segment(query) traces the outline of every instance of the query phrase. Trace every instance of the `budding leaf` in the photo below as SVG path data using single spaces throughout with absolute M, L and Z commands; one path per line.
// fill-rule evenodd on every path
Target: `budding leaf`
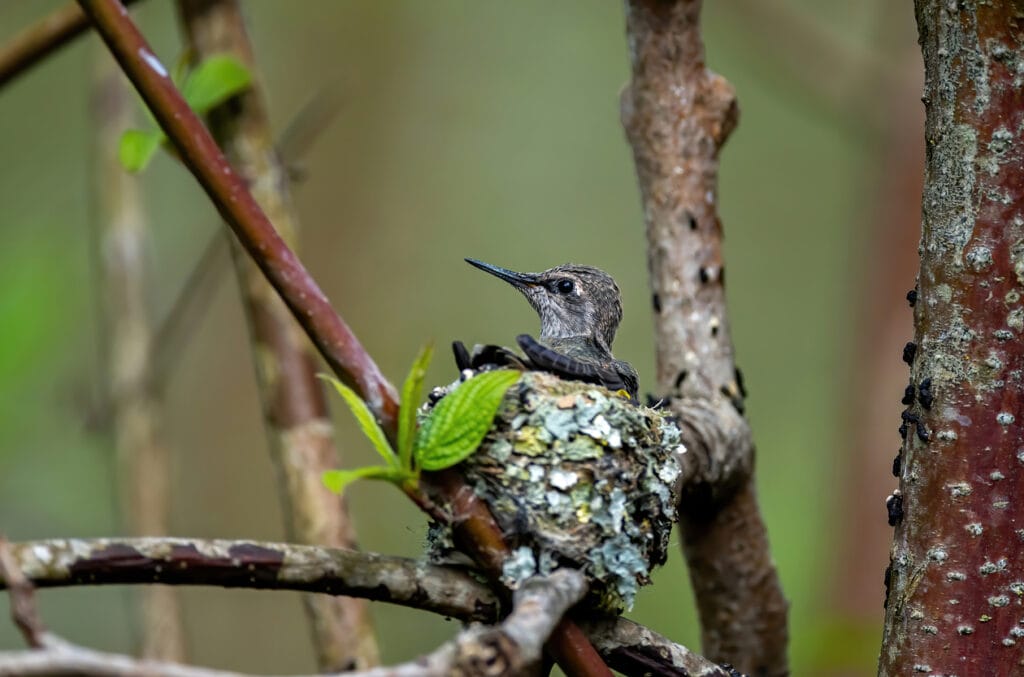
M 427 345 L 421 351 L 415 361 L 402 387 L 398 419 L 398 450 L 400 462 L 400 467 L 411 470 L 411 463 L 414 439 L 414 434 L 416 430 L 416 412 L 421 398 L 426 371 L 433 354 L 433 349 L 432 345 Z
M 467 458 L 479 446 L 489 429 L 507 389 L 519 379 L 521 373 L 513 370 L 498 370 L 483 373 L 468 379 L 440 401 L 420 428 L 416 437 L 414 455 L 418 467 L 431 472 L 450 467 Z
M 352 412 L 364 434 L 370 439 L 378 453 L 388 465 L 390 469 L 399 469 L 400 465 L 396 456 L 374 416 L 365 403 L 353 390 L 335 378 L 327 375 L 319 375 L 322 379 L 330 383 L 342 397 Z M 354 471 L 338 471 L 342 472 L 356 472 Z
M 243 64 L 230 55 L 214 55 L 201 62 L 187 77 L 181 89 L 182 96 L 192 110 L 201 115 L 205 114 L 215 107 L 247 89 L 251 83 L 252 78 L 250 73 Z
M 387 481 L 398 484 L 411 478 L 411 474 L 393 468 L 382 466 L 367 466 L 349 470 L 330 470 L 322 473 L 321 480 L 324 486 L 331 491 L 338 494 L 342 494 L 347 486 L 358 479 L 371 479 Z
M 145 131 L 133 129 L 129 129 L 122 134 L 119 144 L 119 161 L 128 172 L 138 172 L 146 167 L 158 149 L 164 137 L 160 131 Z
M 251 84 L 252 76 L 243 64 L 233 57 L 226 55 L 214 55 L 203 61 L 186 77 L 181 89 L 182 95 L 189 107 L 197 114 L 204 115 L 215 107 L 247 89 Z M 119 147 L 119 161 L 128 172 L 139 172 L 145 168 L 166 139 L 163 131 L 158 128 L 151 130 L 127 130 L 121 137 Z M 179 80 L 176 73 L 175 82 Z

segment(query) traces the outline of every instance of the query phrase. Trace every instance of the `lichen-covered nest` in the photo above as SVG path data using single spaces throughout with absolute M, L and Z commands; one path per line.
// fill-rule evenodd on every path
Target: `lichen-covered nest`
M 605 389 L 585 383 L 565 381 L 544 373 L 527 372 L 506 394 L 492 427 L 478 451 L 458 466 L 475 493 L 489 505 L 515 553 L 504 567 L 505 582 L 512 588 L 535 573 L 545 574 L 562 565 L 584 570 L 591 582 L 590 603 L 615 614 L 631 607 L 639 586 L 649 583 L 651 569 L 665 562 L 676 501 L 675 484 L 680 471 L 676 455 L 683 452 L 678 428 L 670 418 L 658 410 L 636 406 Z M 428 553 L 436 559 L 446 559 L 453 546 L 448 528 L 433 524 L 428 537 Z

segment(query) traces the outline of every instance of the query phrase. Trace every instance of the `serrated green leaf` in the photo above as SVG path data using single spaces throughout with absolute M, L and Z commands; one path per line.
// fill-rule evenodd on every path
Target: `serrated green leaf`
M 421 351 L 414 362 L 402 388 L 400 402 L 398 425 L 398 448 L 400 467 L 411 470 L 411 464 L 414 436 L 416 428 L 416 413 L 422 394 L 423 384 L 428 366 L 433 356 L 433 346 L 428 344 Z
M 133 129 L 129 129 L 122 134 L 119 144 L 119 161 L 128 172 L 138 172 L 146 167 L 158 149 L 164 137 L 160 131 L 145 131 Z
M 441 400 L 419 430 L 417 435 L 414 454 L 418 467 L 430 471 L 439 470 L 453 466 L 468 457 L 479 445 L 488 431 L 507 389 L 519 379 L 521 372 L 510 370 L 497 370 L 480 374 L 466 381 Z
M 400 484 L 411 477 L 409 473 L 385 466 L 367 466 L 348 470 L 330 470 L 322 473 L 321 480 L 324 486 L 331 491 L 338 494 L 342 494 L 347 486 L 358 479 L 369 479 L 389 481 L 396 484 Z
M 215 55 L 204 60 L 187 77 L 181 89 L 182 95 L 190 107 L 198 114 L 202 115 L 248 88 L 252 78 L 247 68 L 234 57 L 227 55 Z
M 370 439 L 378 453 L 390 467 L 396 469 L 400 468 L 398 458 L 391 447 L 374 416 L 365 403 L 354 390 L 329 375 L 320 374 L 320 378 L 330 383 L 342 397 L 352 412 L 366 437 Z

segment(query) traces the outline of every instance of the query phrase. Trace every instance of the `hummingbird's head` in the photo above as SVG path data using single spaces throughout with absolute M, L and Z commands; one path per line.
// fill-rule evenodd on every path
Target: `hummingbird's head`
M 572 264 L 563 264 L 539 273 L 521 273 L 467 258 L 468 263 L 506 281 L 523 293 L 541 318 L 541 340 L 585 336 L 590 337 L 609 352 L 622 315 L 619 289 L 611 276 L 594 267 Z

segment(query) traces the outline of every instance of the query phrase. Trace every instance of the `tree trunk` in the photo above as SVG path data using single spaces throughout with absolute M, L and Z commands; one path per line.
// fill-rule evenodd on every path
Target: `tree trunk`
M 1012 675 L 1024 670 L 1024 511 L 1018 498 L 1024 488 L 1024 436 L 1022 400 L 1024 305 L 1024 99 L 1024 2 L 1008 0 L 962 1 L 916 0 L 916 13 L 926 73 L 925 96 L 927 145 L 920 270 L 915 311 L 915 348 L 909 344 L 903 356 L 910 364 L 915 399 L 906 411 L 901 463 L 902 520 L 895 504 L 890 518 L 898 521 L 891 556 L 890 584 L 879 675 Z

